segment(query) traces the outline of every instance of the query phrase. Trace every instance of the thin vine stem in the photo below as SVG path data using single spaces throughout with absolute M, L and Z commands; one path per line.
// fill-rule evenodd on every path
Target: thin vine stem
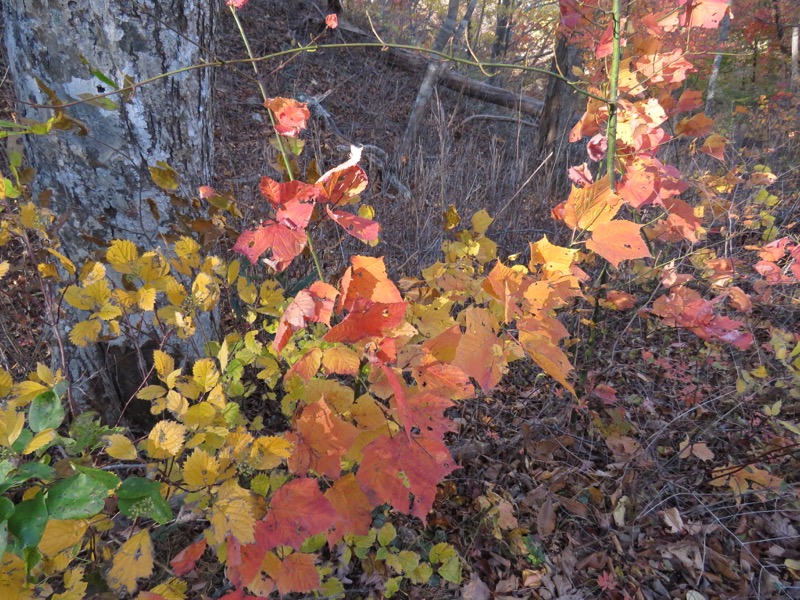
M 607 130 L 607 159 L 606 168 L 611 192 L 616 192 L 615 168 L 617 133 L 618 107 L 618 90 L 621 54 L 621 0 L 613 0 L 612 7 L 612 46 L 611 67 L 609 75 L 609 98 L 606 102 L 609 110 L 609 118 Z

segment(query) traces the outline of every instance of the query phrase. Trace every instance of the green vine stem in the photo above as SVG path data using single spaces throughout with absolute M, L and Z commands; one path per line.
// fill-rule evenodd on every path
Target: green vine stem
M 607 101 L 609 112 L 609 118 L 607 132 L 607 158 L 606 168 L 609 179 L 610 190 L 616 192 L 615 169 L 617 130 L 618 88 L 621 53 L 621 0 L 613 0 L 612 7 L 612 45 L 611 68 L 609 75 L 609 97 Z

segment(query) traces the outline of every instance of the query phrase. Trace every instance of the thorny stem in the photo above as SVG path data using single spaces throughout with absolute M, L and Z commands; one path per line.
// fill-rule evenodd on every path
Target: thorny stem
M 257 62 L 254 58 L 249 42 L 248 38 L 244 30 L 235 7 L 229 6 L 230 9 L 243 42 L 255 73 L 257 82 L 265 107 L 268 102 L 268 97 L 266 91 L 260 78 Z M 276 132 L 276 136 L 281 156 L 285 166 L 288 177 L 290 181 L 294 181 L 294 174 L 283 141 L 282 136 Z M 321 263 L 317 253 L 314 248 L 311 237 L 307 232 L 306 236 L 307 246 L 314 262 L 318 275 L 319 279 L 324 282 L 325 278 Z M 267 107 L 267 111 L 274 131 L 276 125 L 274 115 L 271 109 Z

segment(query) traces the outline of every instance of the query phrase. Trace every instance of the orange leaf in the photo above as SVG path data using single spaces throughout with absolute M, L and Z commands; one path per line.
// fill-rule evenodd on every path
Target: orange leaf
M 372 521 L 372 511 L 373 507 L 364 493 L 359 486 L 353 473 L 349 473 L 335 481 L 332 487 L 327 490 L 324 494 L 339 515 L 334 528 L 328 535 L 328 542 L 331 547 L 348 534 L 359 535 L 367 535 Z
M 169 562 L 175 575 L 180 577 L 188 573 L 194 569 L 196 563 L 205 551 L 207 544 L 206 539 L 202 539 L 191 544 L 179 553 Z
M 269 551 L 264 558 L 262 567 L 266 574 L 273 578 L 280 594 L 297 593 L 309 593 L 318 590 L 321 585 L 319 574 L 314 564 L 316 556 L 311 554 L 294 553 L 282 560 L 273 553 Z
M 358 428 L 344 421 L 333 412 L 323 398 L 304 408 L 300 417 L 295 424 L 296 433 L 288 433 L 287 438 L 295 444 L 295 450 L 287 462 L 291 473 L 303 475 L 312 470 L 332 478 L 338 478 L 341 473 L 341 458 L 351 448 L 359 434 Z
M 269 511 L 263 522 L 265 529 L 265 549 L 269 550 L 280 545 L 288 545 L 297 550 L 308 537 L 327 532 L 337 518 L 337 513 L 321 492 L 317 480 L 309 478 L 299 478 L 286 483 L 274 493 L 271 499 Z
M 586 242 L 586 247 L 600 255 L 616 267 L 624 260 L 652 257 L 640 233 L 642 226 L 627 220 L 618 219 L 598 225 L 593 231 L 591 239 Z
M 341 296 L 339 302 L 339 310 L 351 310 L 358 299 L 363 298 L 376 302 L 391 304 L 402 301 L 402 296 L 393 282 L 388 278 L 383 259 L 361 256 L 354 256 L 351 260 L 352 266 L 346 270 L 340 284 Z
M 621 207 L 621 198 L 611 191 L 607 175 L 593 184 L 582 188 L 573 187 L 564 207 L 564 222 L 572 229 L 594 230 L 598 226 L 608 222 L 615 216 Z
M 469 376 L 475 379 L 484 391 L 491 389 L 498 383 L 507 369 L 507 364 L 504 358 L 503 343 L 497 336 L 495 332 L 499 329 L 499 325 L 493 315 L 486 309 L 473 306 L 464 310 L 466 331 L 461 337 L 452 364 L 460 369 Z

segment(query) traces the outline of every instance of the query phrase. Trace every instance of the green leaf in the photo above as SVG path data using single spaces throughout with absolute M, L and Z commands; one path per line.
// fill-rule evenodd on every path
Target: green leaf
M 5 497 L 0 497 L 0 522 L 6 521 L 10 518 L 13 513 L 15 509 L 13 502 L 9 499 Z M 2 556 L 1 552 L 0 556 Z
M 104 508 L 105 502 L 109 489 L 103 482 L 84 473 L 80 473 L 60 481 L 50 488 L 47 497 L 47 508 L 51 514 L 58 515 L 58 519 L 75 519 L 88 517 L 96 515 Z
M 22 454 L 22 452 L 33 438 L 33 434 L 30 429 L 24 428 L 21 432 L 19 436 L 12 445 L 11 447 L 13 451 L 19 454 Z
M 8 529 L 17 539 L 21 549 L 37 546 L 43 534 L 48 518 L 48 509 L 45 503 L 44 494 L 40 492 L 35 498 L 23 501 L 17 505 L 13 514 L 8 521 Z
M 460 584 L 462 580 L 462 571 L 461 562 L 457 556 L 455 556 L 445 562 L 436 571 L 446 580 L 456 584 Z
M 118 507 L 121 512 L 130 518 L 143 517 L 147 517 L 152 519 L 162 525 L 171 521 L 173 516 L 172 511 L 168 503 L 160 494 L 131 498 L 118 498 Z
M 0 556 L 5 553 L 8 545 L 8 522 L 4 521 L 0 523 Z
M 403 577 L 394 577 L 387 580 L 385 584 L 384 591 L 384 595 L 386 598 L 390 598 L 399 590 Z
M 22 553 L 22 557 L 25 563 L 26 570 L 29 576 L 32 569 L 41 561 L 43 557 L 40 551 L 34 546 L 29 546 L 24 549 Z
M 32 401 L 29 411 L 28 417 L 30 428 L 36 433 L 48 428 L 57 429 L 61 424 L 65 416 L 65 411 L 60 399 L 53 391 L 48 391 L 40 394 Z
M 392 523 L 387 522 L 379 530 L 377 535 L 377 539 L 381 546 L 387 546 L 395 539 L 396 535 L 396 529 Z
M 447 562 L 447 561 L 456 556 L 456 551 L 449 543 L 439 543 L 432 547 L 429 553 L 429 559 L 431 563 L 436 564 Z
M 141 477 L 129 477 L 120 485 L 116 492 L 117 498 L 133 499 L 152 495 L 154 493 L 160 493 L 160 483 Z
M 52 480 L 55 476 L 54 468 L 39 462 L 30 462 L 23 465 L 13 473 L 6 478 L 0 485 L 0 494 L 17 485 L 31 479 L 36 478 L 42 480 Z
M 114 490 L 119 486 L 121 481 L 118 476 L 108 471 L 92 468 L 79 466 L 75 466 L 75 469 L 80 473 L 82 473 L 103 484 L 104 486 L 109 492 Z

